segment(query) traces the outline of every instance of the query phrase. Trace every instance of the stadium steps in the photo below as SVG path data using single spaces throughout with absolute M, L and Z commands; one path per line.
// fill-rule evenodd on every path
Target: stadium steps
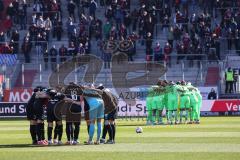
M 205 86 L 217 86 L 218 84 L 219 78 L 220 80 L 219 71 L 219 67 L 209 67 L 207 71 L 206 81 L 205 82 Z
M 110 69 L 102 69 L 100 73 L 96 75 L 95 73 L 91 74 L 93 75 L 85 76 L 85 69 L 82 67 L 75 72 L 70 73 L 65 79 L 63 83 L 67 84 L 70 82 L 75 82 L 76 79 L 80 84 L 80 82 L 87 83 L 92 83 L 94 78 L 95 80 L 95 84 L 97 84 L 101 83 L 108 87 L 112 87 L 113 86 L 112 81 L 112 74 Z M 50 69 L 48 70 L 43 70 L 40 77 L 40 73 L 37 74 L 34 79 L 33 87 L 37 87 L 35 86 L 40 85 L 48 86 L 48 81 L 49 77 L 52 72 Z M 192 84 L 199 84 L 199 82 L 195 80 L 198 75 L 198 68 L 190 68 L 185 71 L 184 75 L 185 81 L 186 81 L 192 82 Z M 166 74 L 166 79 L 168 80 L 177 81 L 182 80 L 182 75 L 181 71 L 178 70 L 178 68 L 169 68 Z M 144 72 L 135 72 L 133 73 L 129 73 L 127 78 L 129 79 L 136 78 L 144 74 Z M 117 82 L 116 86 L 123 87 L 127 85 L 129 83 L 126 81 L 122 82 L 120 79 L 119 82 L 117 77 L 115 80 L 116 84 Z M 141 81 L 144 85 L 148 83 L 145 81 L 149 81 L 153 78 L 149 77 L 147 77 L 149 78 Z M 162 76 L 161 79 L 164 79 L 164 76 Z M 57 77 L 56 80 L 57 82 Z

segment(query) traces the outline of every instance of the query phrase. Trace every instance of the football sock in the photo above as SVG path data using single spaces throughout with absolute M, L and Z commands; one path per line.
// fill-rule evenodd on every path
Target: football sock
M 148 115 L 147 119 L 148 121 L 152 121 L 152 111 L 150 110 L 148 111 Z
M 66 122 L 66 130 L 67 140 L 70 141 L 71 141 L 71 134 L 72 130 L 71 132 L 72 128 L 72 123 L 70 122 Z
M 162 123 L 162 110 L 158 110 L 158 116 L 159 114 L 158 118 L 158 122 Z
M 184 111 L 180 111 L 180 122 L 182 122 L 183 112 Z
M 171 122 L 172 122 L 172 111 L 168 111 L 168 121 Z
M 115 140 L 116 127 L 115 124 L 111 124 L 112 132 L 112 140 L 116 141 Z
M 106 137 L 107 132 L 109 127 L 109 125 L 104 125 L 102 133 L 102 139 L 105 139 Z
M 166 115 L 167 123 L 169 121 L 168 112 L 169 112 L 166 108 Z
M 111 124 L 110 124 L 108 129 L 109 139 L 109 140 L 113 140 L 113 129 Z
M 49 125 L 47 130 L 48 138 L 49 141 L 52 140 L 52 133 L 53 127 L 49 127 Z M 56 127 L 55 126 L 55 128 L 56 128 Z
M 62 139 L 63 129 L 63 125 L 58 125 L 59 130 L 58 131 L 58 141 L 61 141 Z
M 100 139 L 101 134 L 102 126 L 101 122 L 97 122 L 97 140 L 101 140 Z
M 54 139 L 57 139 L 58 134 L 59 130 L 59 125 L 57 123 L 54 129 Z
M 188 119 L 188 110 L 186 110 L 185 113 L 185 121 L 189 120 Z
M 89 141 L 92 141 L 93 139 L 95 128 L 95 126 L 92 122 L 89 127 Z
M 75 126 L 74 131 L 74 140 L 77 141 L 79 136 L 80 128 L 80 123 L 79 122 L 75 122 L 74 125 Z
M 87 125 L 87 130 L 89 135 L 89 131 L 90 125 Z
M 177 111 L 173 111 L 173 115 L 175 119 L 175 123 L 176 121 L 177 123 L 178 119 Z
M 40 129 L 41 127 L 41 140 L 45 140 L 45 136 L 44 123 L 41 123 L 40 127 L 41 125 Z
M 155 123 L 156 119 L 156 110 L 153 110 L 152 115 L 152 122 Z
M 36 125 L 30 125 L 30 131 L 31 137 L 33 142 L 36 142 L 37 141 L 36 130 Z
M 36 126 L 37 140 L 40 141 L 41 141 L 41 129 L 40 124 L 39 122 Z

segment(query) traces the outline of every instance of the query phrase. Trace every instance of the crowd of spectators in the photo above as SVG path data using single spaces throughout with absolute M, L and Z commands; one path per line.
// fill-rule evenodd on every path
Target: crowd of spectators
M 108 60 L 111 55 L 103 49 L 103 45 L 110 41 L 122 41 L 127 40 L 132 42 L 133 46 L 126 53 L 130 56 L 129 60 L 134 61 L 133 57 L 139 50 L 144 48 L 147 61 L 166 61 L 170 66 L 172 57 L 177 53 L 177 63 L 184 59 L 190 60 L 200 60 L 206 57 L 210 60 L 221 60 L 221 44 L 227 44 L 227 50 L 235 50 L 240 56 L 240 42 L 239 38 L 240 34 L 240 2 L 235 0 L 214 0 L 210 1 L 204 0 L 140 0 L 136 1 L 124 0 L 68 0 L 67 2 L 59 0 L 34 0 L 33 4 L 29 4 L 24 0 L 15 0 L 7 6 L 2 7 L 3 1 L 0 0 L 0 14 L 6 7 L 7 21 L 5 23 L 6 33 L 0 32 L 0 49 L 1 53 L 23 53 L 25 58 L 25 62 L 29 64 L 33 48 L 36 49 L 37 56 L 44 57 L 44 61 L 49 60 L 56 55 L 65 57 L 91 53 L 92 42 L 96 41 L 102 54 L 103 60 Z M 54 47 L 54 41 L 61 41 L 64 35 L 67 35 L 67 43 L 63 42 L 65 46 L 64 52 L 58 52 L 62 49 Z M 19 30 L 28 30 L 28 32 L 20 43 Z M 100 16 L 96 15 L 98 10 L 104 10 L 104 16 Z M 6 43 L 6 37 L 10 40 Z M 58 51 L 53 53 L 53 49 Z

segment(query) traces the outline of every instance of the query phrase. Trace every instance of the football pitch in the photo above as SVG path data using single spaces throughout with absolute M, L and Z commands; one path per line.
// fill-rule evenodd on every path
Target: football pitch
M 177 125 L 145 126 L 145 121 L 140 119 L 124 120 L 119 119 L 117 122 L 116 144 L 94 145 L 83 145 L 83 143 L 87 138 L 85 121 L 81 126 L 80 137 L 80 144 L 75 146 L 48 146 L 42 147 L 29 145 L 31 142 L 29 131 L 28 121 L 22 120 L 12 120 L 8 121 L 4 120 L 0 120 L 0 160 L 16 160 L 20 159 L 25 160 L 74 160 L 78 159 L 95 160 L 135 160 L 133 159 L 140 160 L 154 159 L 158 160 L 162 159 L 167 160 L 177 160 L 181 159 L 188 160 L 204 160 L 208 159 L 225 160 L 240 160 L 240 117 L 206 117 L 201 119 L 201 125 Z M 141 126 L 143 129 L 143 133 L 139 134 L 135 133 L 136 126 Z M 67 141 L 66 140 L 65 132 L 63 142 Z

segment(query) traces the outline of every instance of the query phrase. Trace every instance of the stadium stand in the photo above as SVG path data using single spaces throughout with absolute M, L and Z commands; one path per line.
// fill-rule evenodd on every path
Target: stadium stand
M 57 65 L 77 55 L 88 54 L 90 53 L 102 58 L 107 65 L 111 58 L 111 49 L 106 45 L 111 42 L 115 44 L 121 41 L 124 41 L 133 47 L 125 49 L 124 47 L 119 49 L 124 53 L 128 54 L 130 62 L 158 62 L 164 64 L 168 69 L 166 74 L 160 78 L 177 81 L 183 79 L 187 81 L 191 81 L 194 85 L 201 86 L 217 85 L 223 93 L 225 85 L 223 76 L 231 58 L 232 57 L 239 57 L 240 43 L 239 37 L 240 33 L 240 28 L 239 9 L 240 5 L 240 1 L 218 0 L 207 1 L 203 0 L 196 1 L 162 0 L 72 0 L 65 1 L 56 0 L 14 0 L 10 1 L 4 1 L 4 10 L 0 13 L 4 15 L 1 21 L 5 26 L 1 25 L 1 32 L 0 37 L 1 49 L 6 45 L 10 49 L 9 53 L 17 56 L 16 70 L 11 74 L 12 77 L 11 86 L 24 87 L 28 87 L 46 84 L 49 76 Z M 110 72 L 111 66 L 106 65 L 97 77 L 96 82 L 102 83 L 110 88 L 112 84 Z M 84 75 L 83 68 L 79 68 L 76 72 L 72 72 L 66 80 L 66 82 L 76 80 L 80 82 Z M 231 65 L 237 64 L 235 68 L 240 68 L 237 61 Z M 0 62 L 5 60 L 0 56 Z M 0 54 L 5 54 L 3 49 Z M 136 73 L 133 77 L 137 77 Z

